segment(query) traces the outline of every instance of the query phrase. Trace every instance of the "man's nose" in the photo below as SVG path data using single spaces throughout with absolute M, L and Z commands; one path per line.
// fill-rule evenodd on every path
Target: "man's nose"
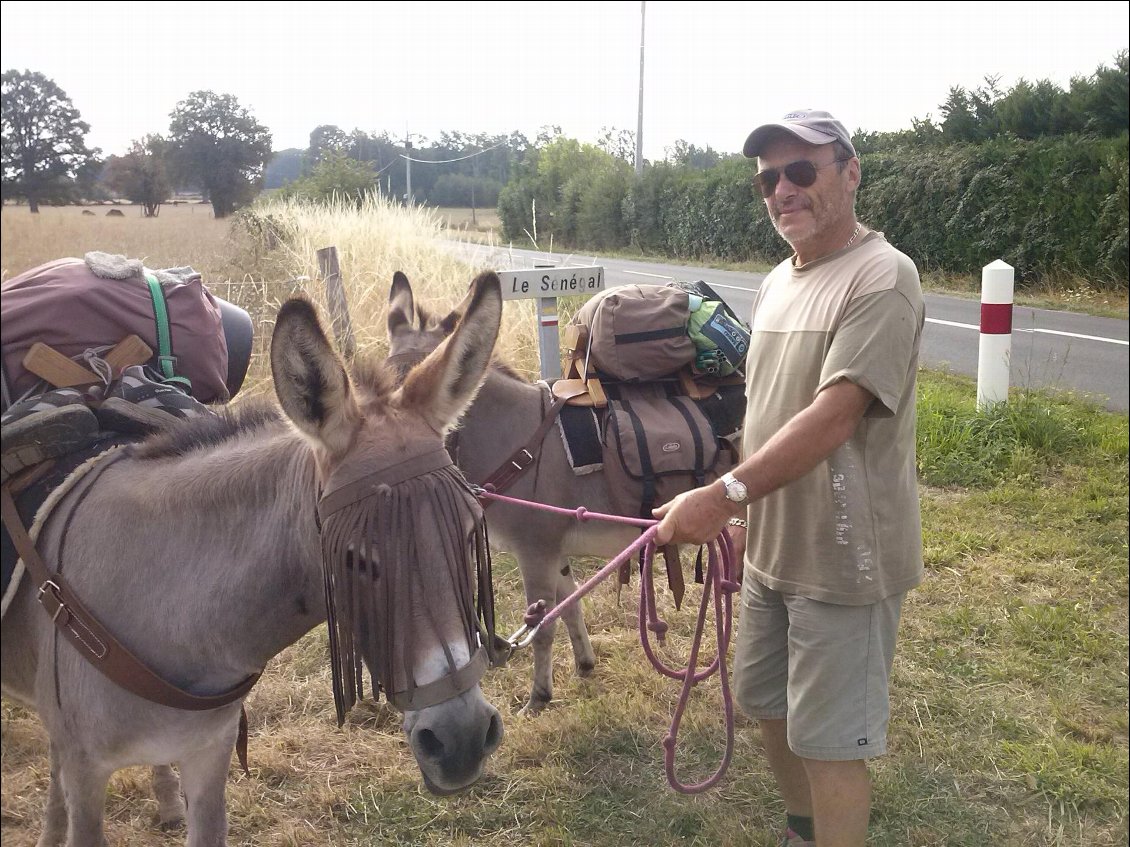
M 773 196 L 776 198 L 788 198 L 798 193 L 800 188 L 790 181 L 783 171 L 779 175 L 778 181 L 774 189 Z

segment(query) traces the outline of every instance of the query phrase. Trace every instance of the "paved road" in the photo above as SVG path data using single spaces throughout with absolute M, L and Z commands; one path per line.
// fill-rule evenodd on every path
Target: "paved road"
M 1127 320 L 1094 317 L 1075 313 L 1018 307 L 1014 308 L 1011 362 L 1011 386 L 1072 391 L 1085 396 L 1113 411 L 1130 411 L 1130 333 Z M 533 267 L 537 264 L 604 266 L 606 286 L 672 280 L 704 280 L 729 302 L 739 315 L 748 315 L 754 293 L 765 275 L 696 267 L 579 255 L 480 247 L 463 244 L 459 248 L 470 252 L 469 258 L 475 266 L 505 269 Z M 980 304 L 974 300 L 928 293 L 925 297 L 927 317 L 919 360 L 924 366 L 976 377 L 979 336 Z

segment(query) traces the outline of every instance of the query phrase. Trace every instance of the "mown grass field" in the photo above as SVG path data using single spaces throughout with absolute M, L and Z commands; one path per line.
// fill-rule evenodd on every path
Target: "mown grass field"
M 893 679 L 891 753 L 872 763 L 874 798 L 870 843 L 883 847 L 1127 844 L 1128 417 L 1050 396 L 1017 392 L 1009 406 L 987 415 L 975 412 L 971 380 L 924 370 L 919 391 L 919 456 L 927 578 L 907 601 Z M 584 606 L 599 664 L 591 679 L 578 680 L 562 633 L 555 654 L 556 700 L 534 720 L 515 717 L 529 685 L 530 658 L 519 653 L 507 668 L 487 673 L 483 689 L 504 714 L 507 735 L 484 780 L 464 795 L 438 800 L 424 791 L 392 710 L 368 701 L 355 708 L 343 730 L 336 728 L 323 626 L 275 658 L 249 697 L 251 778 L 232 766 L 228 786 L 232 845 L 273 845 L 758 845 L 771 845 L 783 817 L 753 724 L 740 718 L 733 765 L 720 787 L 696 798 L 677 795 L 665 785 L 662 744 L 679 688 L 650 669 L 636 637 L 637 580 L 618 597 L 610 584 L 597 589 Z M 359 346 L 375 355 L 384 354 L 385 297 L 395 269 L 407 272 L 420 299 L 443 309 L 457 300 L 472 273 L 434 246 L 445 224 L 437 212 L 383 207 L 316 213 L 283 206 L 264 211 L 251 226 L 212 219 L 206 207 L 167 207 L 156 220 L 83 216 L 70 209 L 3 209 L 2 272 L 5 279 L 43 261 L 96 249 L 141 257 L 152 267 L 192 264 L 218 293 L 252 311 L 265 340 L 277 302 L 299 287 L 320 298 L 314 250 L 332 244 L 339 247 Z M 5 847 L 35 844 L 47 783 L 46 737 L 33 713 L 3 701 L 0 831 Z M 182 843 L 183 833 L 158 832 L 146 770 L 134 767 L 115 776 L 106 800 L 110 842 L 147 847 Z M 680 735 L 678 768 L 685 782 L 713 772 L 724 740 L 717 683 L 696 694 Z M 508 302 L 499 356 L 529 375 L 538 368 L 532 308 Z M 516 628 L 523 602 L 514 561 L 502 554 L 495 561 L 500 630 Z M 663 598 L 673 657 L 685 656 L 698 587 L 691 585 L 681 613 Z M 246 394 L 269 393 L 261 342 Z M 583 560 L 578 570 L 591 575 L 600 563 Z

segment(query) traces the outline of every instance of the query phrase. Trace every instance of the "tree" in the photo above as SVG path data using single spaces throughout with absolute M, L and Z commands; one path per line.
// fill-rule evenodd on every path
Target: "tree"
M 376 176 L 370 162 L 356 162 L 343 152 L 327 153 L 309 175 L 296 180 L 281 190 L 281 196 L 303 198 L 311 201 L 327 203 L 336 199 L 351 200 L 359 203 L 376 188 Z
M 723 157 L 716 152 L 708 144 L 704 149 L 679 138 L 671 148 L 665 148 L 665 153 L 668 160 L 676 164 L 685 166 L 695 170 L 707 170 L 716 166 L 720 163 Z
M 2 117 L 2 197 L 26 197 L 31 213 L 37 213 L 40 201 L 66 198 L 73 193 L 75 177 L 95 159 L 100 151 L 87 149 L 84 139 L 90 128 L 80 117 L 66 93 L 54 82 L 38 72 L 8 70 L 3 74 L 0 113 Z
M 312 169 L 325 160 L 337 154 L 347 154 L 351 146 L 351 137 L 335 125 L 320 125 L 311 132 L 309 137 L 310 141 L 307 151 L 308 167 Z
M 159 135 L 149 135 L 139 141 L 134 141 L 128 153 L 123 156 L 111 156 L 107 162 L 104 180 L 110 189 L 143 206 L 146 218 L 158 216 L 160 205 L 173 194 L 173 186 L 168 172 L 167 157 L 168 143 Z
M 177 175 L 184 180 L 193 182 L 204 190 L 212 204 L 215 217 L 222 218 L 253 199 L 260 187 L 266 163 L 271 155 L 271 134 L 231 95 L 218 95 L 211 91 L 197 91 L 179 103 L 171 115 L 170 134 L 171 153 Z
M 635 151 L 636 143 L 634 131 L 609 127 L 604 127 L 598 140 L 597 147 L 612 156 L 626 162 L 634 167 L 635 163 Z

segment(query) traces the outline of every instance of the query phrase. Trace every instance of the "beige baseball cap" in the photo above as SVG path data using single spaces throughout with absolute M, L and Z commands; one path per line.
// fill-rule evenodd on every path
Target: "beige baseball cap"
M 787 113 L 781 120 L 760 126 L 750 133 L 744 144 L 743 150 L 745 157 L 754 158 L 759 156 L 766 143 L 781 132 L 786 132 L 805 142 L 815 145 L 821 145 L 839 141 L 849 150 L 852 156 L 857 155 L 846 128 L 827 111 L 813 110 L 798 110 Z

